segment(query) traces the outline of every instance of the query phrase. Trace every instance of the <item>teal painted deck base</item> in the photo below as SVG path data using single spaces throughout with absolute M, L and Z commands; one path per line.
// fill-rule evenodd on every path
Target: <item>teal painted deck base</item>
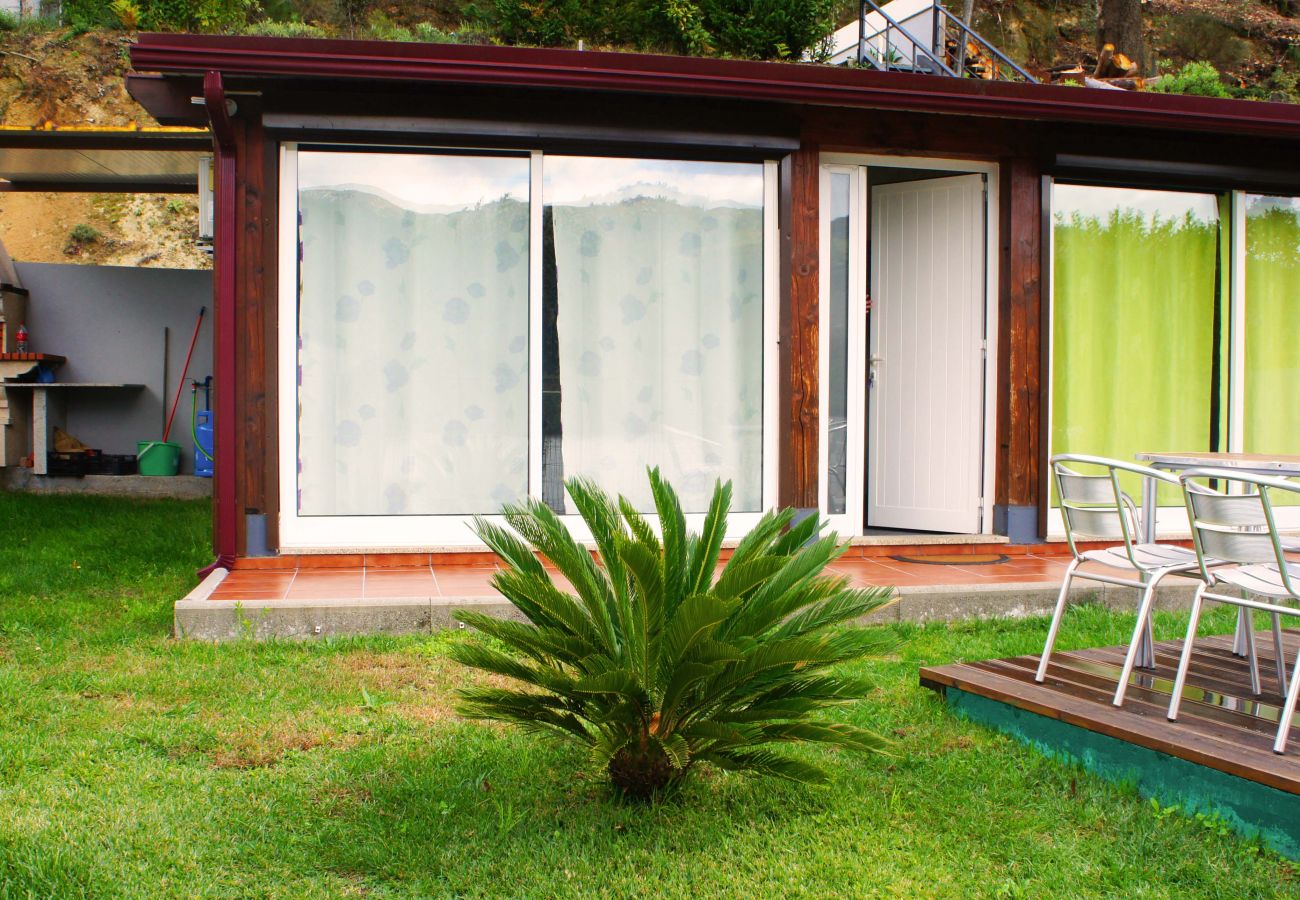
M 1161 753 L 952 687 L 943 690 L 949 707 L 964 717 L 1011 735 L 1050 757 L 1078 764 L 1109 781 L 1135 785 L 1142 796 L 1153 798 L 1163 806 L 1179 806 L 1185 813 L 1217 814 L 1237 832 L 1247 837 L 1259 837 L 1265 846 L 1291 859 L 1300 859 L 1300 796 Z

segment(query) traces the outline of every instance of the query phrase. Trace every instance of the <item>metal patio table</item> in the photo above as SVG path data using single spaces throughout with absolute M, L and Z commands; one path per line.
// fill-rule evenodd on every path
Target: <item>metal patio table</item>
M 1279 477 L 1300 477 L 1300 456 L 1225 452 L 1145 452 L 1136 454 L 1136 459 L 1153 468 L 1176 472 L 1192 468 L 1209 467 L 1237 470 L 1243 473 Z M 1154 542 L 1156 538 L 1157 483 L 1148 478 L 1143 481 L 1142 510 L 1143 542 Z M 1239 609 L 1238 624 L 1234 641 L 1234 653 L 1239 656 L 1246 656 L 1245 633 L 1250 626 L 1247 610 Z M 1155 662 L 1150 643 L 1150 630 L 1148 629 L 1138 655 L 1138 664 L 1149 666 Z

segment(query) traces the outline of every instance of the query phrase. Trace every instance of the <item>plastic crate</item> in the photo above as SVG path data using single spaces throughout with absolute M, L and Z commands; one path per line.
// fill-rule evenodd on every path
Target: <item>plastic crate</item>
M 102 454 L 96 448 L 82 451 L 70 452 L 48 452 L 47 457 L 47 474 L 53 476 L 82 476 L 92 473 Z
M 97 457 L 93 457 L 89 462 L 89 468 L 87 474 L 96 474 L 117 476 L 136 475 L 138 470 L 136 455 L 132 454 L 102 454 Z

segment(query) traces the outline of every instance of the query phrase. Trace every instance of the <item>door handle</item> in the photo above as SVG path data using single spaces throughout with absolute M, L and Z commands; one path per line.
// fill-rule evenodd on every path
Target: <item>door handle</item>
M 871 356 L 868 360 L 869 364 L 868 373 L 868 386 L 873 386 L 876 379 L 876 369 L 879 364 L 883 364 L 885 358 L 877 356 Z

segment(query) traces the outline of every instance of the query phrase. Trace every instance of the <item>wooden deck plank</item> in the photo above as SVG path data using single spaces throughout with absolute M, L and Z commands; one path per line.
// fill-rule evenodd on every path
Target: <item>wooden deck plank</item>
M 1192 716 L 1221 724 L 1235 732 L 1268 736 L 1269 747 L 1276 732 L 1275 722 L 1238 709 L 1204 702 L 1197 698 L 1187 696 L 1186 691 L 1180 716 Z M 1097 696 L 1108 704 L 1114 693 L 1119 671 L 1118 665 L 1110 676 L 1095 671 L 1081 670 L 1066 662 L 1049 664 L 1048 677 L 1044 684 L 1059 682 L 1064 685 L 1077 685 L 1097 692 Z M 1161 679 L 1170 690 L 1131 681 L 1124 704 L 1134 701 L 1143 714 L 1165 718 L 1169 704 L 1173 678 Z M 1035 674 L 1037 662 L 1024 657 L 976 664 L 980 666 L 995 665 L 998 669 L 1013 672 L 1017 680 L 1032 680 Z
M 1033 681 L 1038 657 L 1030 656 L 921 668 L 921 684 L 938 689 L 951 687 L 1294 794 L 1300 794 L 1300 739 L 1294 730 L 1287 755 L 1271 753 L 1280 702 L 1272 672 L 1272 636 L 1266 632 L 1256 636 L 1265 693 L 1259 698 L 1251 697 L 1245 660 L 1231 654 L 1231 636 L 1198 639 L 1192 670 L 1179 721 L 1170 724 L 1164 716 L 1182 641 L 1157 642 L 1157 669 L 1141 672 L 1131 683 L 1124 708 L 1116 709 L 1111 704 L 1125 648 L 1109 647 L 1054 653 L 1047 680 L 1042 686 Z M 1283 634 L 1288 657 L 1300 647 L 1300 631 Z M 1223 703 L 1203 702 L 1195 692 L 1206 689 L 1227 695 Z
M 1271 752 L 1272 739 L 1275 729 L 1251 728 L 1243 721 L 1247 716 L 1185 700 L 1178 720 L 1185 724 L 1194 723 L 1198 732 L 1226 744 L 1225 751 L 1237 746 L 1254 750 Z M 1118 712 L 1111 704 L 1115 684 L 1114 680 L 1090 679 L 1078 672 L 1059 672 L 1043 683 L 1065 694 L 1080 698 Z M 1162 694 L 1131 685 L 1122 711 L 1158 724 L 1167 722 L 1168 694 Z M 1025 684 L 1033 683 L 1033 671 L 1017 666 L 1007 660 L 994 660 L 973 664 L 983 670 L 1005 676 Z

